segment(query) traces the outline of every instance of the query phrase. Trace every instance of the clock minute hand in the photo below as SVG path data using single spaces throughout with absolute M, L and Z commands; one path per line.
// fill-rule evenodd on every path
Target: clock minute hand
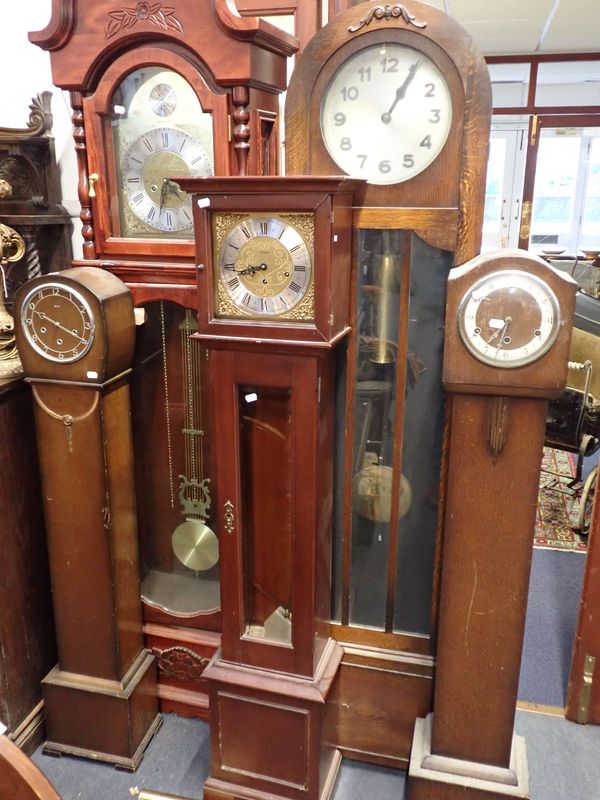
M 82 342 L 86 341 L 84 337 L 82 337 L 74 331 L 64 326 L 57 321 L 49 317 L 42 312 L 36 311 L 36 312 L 40 317 L 53 325 L 57 328 L 64 332 L 65 332 L 78 339 Z
M 490 337 L 487 341 L 487 344 L 491 344 L 497 337 L 500 337 L 500 341 L 497 347 L 501 347 L 502 341 L 505 335 L 512 320 L 512 316 L 507 316 L 502 327 L 497 329 Z
M 394 99 L 389 110 L 382 115 L 382 121 L 388 124 L 391 120 L 391 116 L 398 102 L 405 97 L 408 87 L 414 78 L 417 70 L 421 63 L 421 59 L 417 61 L 409 67 L 407 75 L 403 83 L 396 91 Z

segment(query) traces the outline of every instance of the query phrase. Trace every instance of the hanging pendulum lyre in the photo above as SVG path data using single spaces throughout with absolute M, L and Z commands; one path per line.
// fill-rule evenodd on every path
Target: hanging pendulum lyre
M 211 505 L 211 500 L 209 487 L 210 479 L 203 476 L 203 439 L 200 364 L 199 359 L 193 357 L 192 349 L 196 346 L 189 336 L 198 328 L 191 312 L 187 309 L 185 318 L 180 327 L 182 347 L 185 417 L 185 426 L 182 431 L 185 439 L 185 474 L 179 474 L 180 485 L 179 497 L 185 521 L 178 525 L 172 536 L 172 547 L 177 558 L 188 568 L 195 571 L 205 571 L 211 569 L 218 562 L 219 556 L 218 540 L 215 534 L 206 523 Z

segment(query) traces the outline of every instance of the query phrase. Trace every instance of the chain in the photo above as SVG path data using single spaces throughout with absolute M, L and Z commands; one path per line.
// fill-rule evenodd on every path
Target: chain
M 164 303 L 162 300 L 160 304 L 161 328 L 161 338 L 163 362 L 164 387 L 165 401 L 166 425 L 167 443 L 169 476 L 169 487 L 171 506 L 174 509 L 175 503 L 173 480 L 173 462 L 172 443 L 170 413 L 167 359 L 165 323 Z

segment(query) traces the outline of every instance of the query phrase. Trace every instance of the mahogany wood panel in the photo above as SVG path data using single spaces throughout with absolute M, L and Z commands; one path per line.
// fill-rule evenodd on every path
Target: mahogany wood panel
M 57 660 L 49 572 L 33 415 L 31 392 L 21 379 L 1 379 L 0 384 L 0 428 L 2 435 L 0 450 L 0 507 L 2 511 L 2 523 L 0 527 L 0 551 L 2 555 L 2 577 L 0 589 L 0 718 L 11 734 L 15 734 L 42 700 L 40 681 Z M 34 749 L 43 733 L 38 730 L 37 737 L 27 743 L 28 752 Z
M 214 350 L 211 356 L 215 437 L 221 442 L 229 442 L 217 455 L 217 475 L 222 501 L 232 501 L 235 519 L 230 533 L 219 519 L 221 550 L 222 570 L 223 657 L 228 660 L 305 676 L 313 674 L 323 647 L 318 637 L 328 636 L 329 600 L 328 593 L 330 556 L 332 473 L 332 353 L 319 356 L 269 354 L 258 347 L 254 352 Z M 279 494 L 270 491 L 269 475 L 240 473 L 243 456 L 239 430 L 240 423 L 239 392 L 245 385 L 260 394 L 261 390 L 282 389 L 290 392 L 292 474 L 291 497 L 291 558 L 286 570 L 290 570 L 292 623 L 292 647 L 274 647 L 244 636 L 249 619 L 247 585 L 259 575 L 268 581 L 267 594 L 277 591 L 278 571 L 271 558 L 280 529 L 277 519 L 280 509 Z M 247 521 L 248 511 L 240 484 L 245 480 L 257 481 L 261 502 L 272 505 L 267 511 L 270 527 L 261 533 L 261 549 L 253 549 L 254 565 L 248 560 Z M 316 397 L 319 375 L 321 379 L 321 401 Z M 272 546 L 264 539 L 268 535 L 276 538 Z M 326 589 L 318 587 L 325 581 Z
M 60 800 L 59 796 L 44 775 L 30 759 L 4 735 L 0 735 L 0 797 L 7 798 L 11 800 Z
M 122 53 L 134 47 L 142 39 L 188 48 L 193 59 L 201 58 L 218 84 L 224 86 L 235 86 L 243 84 L 280 91 L 286 88 L 286 58 L 297 50 L 296 39 L 264 21 L 253 17 L 241 18 L 228 0 L 212 0 L 198 4 L 196 0 L 181 0 L 171 14 L 166 14 L 165 25 L 159 25 L 152 16 L 144 13 L 143 9 L 124 9 L 118 18 L 111 16 L 116 10 L 114 0 L 101 0 L 93 5 L 73 0 L 53 0 L 51 19 L 46 29 L 28 34 L 31 42 L 50 51 L 54 83 L 62 88 L 86 92 L 94 87 L 108 64 Z
M 429 658 L 416 658 L 397 651 L 355 646 L 344 643 L 344 654 L 337 679 L 328 702 L 327 714 L 331 719 L 333 741 L 345 757 L 401 769 L 407 768 L 413 738 L 414 720 L 427 714 L 431 709 L 433 693 L 433 660 Z M 383 705 L 381 697 L 387 698 Z

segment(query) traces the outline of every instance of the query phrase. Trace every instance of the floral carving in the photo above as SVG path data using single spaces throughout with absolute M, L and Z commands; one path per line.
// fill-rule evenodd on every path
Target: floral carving
M 157 658 L 159 670 L 167 676 L 180 680 L 193 682 L 200 680 L 202 674 L 211 659 L 201 657 L 191 650 L 180 646 L 176 646 L 165 650 L 154 648 L 153 652 Z
M 418 28 L 425 28 L 428 23 L 416 21 L 416 17 L 409 12 L 402 4 L 386 4 L 371 8 L 364 16 L 357 25 L 348 27 L 349 32 L 353 33 L 368 25 L 374 20 L 388 20 L 398 18 L 403 19 L 406 24 L 411 24 Z
M 145 21 L 165 30 L 170 29 L 182 34 L 184 29 L 176 16 L 174 8 L 165 6 L 159 2 L 138 2 L 134 8 L 124 8 L 118 11 L 109 12 L 108 16 L 111 18 L 106 31 L 106 38 L 108 39 L 125 30 L 133 28 L 140 21 Z

